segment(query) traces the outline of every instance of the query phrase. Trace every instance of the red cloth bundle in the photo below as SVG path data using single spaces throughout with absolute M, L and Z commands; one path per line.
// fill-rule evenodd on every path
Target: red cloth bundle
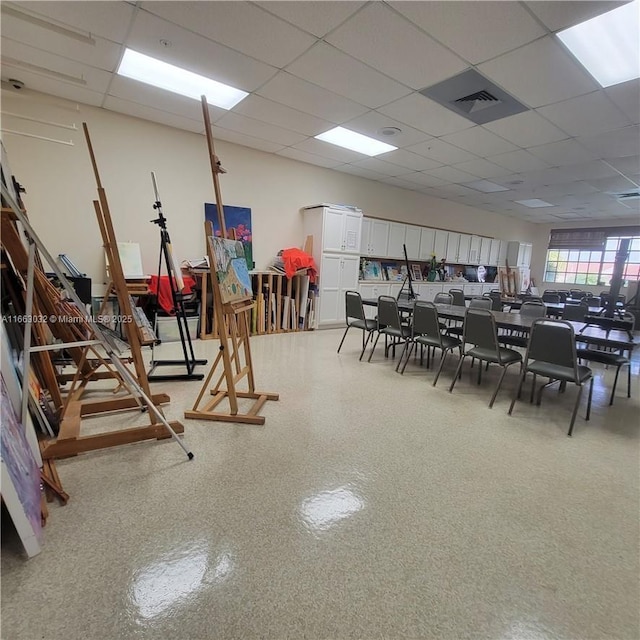
M 314 283 L 316 279 L 317 269 L 313 257 L 301 250 L 296 248 L 290 248 L 282 251 L 282 258 L 287 278 L 291 279 L 299 269 L 308 269 L 307 273 L 310 277 L 310 282 Z

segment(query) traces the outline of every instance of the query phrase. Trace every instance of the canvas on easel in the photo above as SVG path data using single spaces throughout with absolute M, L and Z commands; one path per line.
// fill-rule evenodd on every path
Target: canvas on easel
M 243 242 L 209 235 L 208 239 L 209 247 L 214 257 L 214 268 L 217 277 L 223 304 L 226 304 L 252 298 L 252 287 L 251 280 L 244 254 Z

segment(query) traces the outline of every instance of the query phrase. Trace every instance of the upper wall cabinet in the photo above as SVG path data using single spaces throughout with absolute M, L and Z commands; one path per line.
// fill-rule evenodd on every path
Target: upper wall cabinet
M 435 235 L 433 252 L 435 253 L 437 261 L 439 261 L 447 256 L 447 250 L 448 244 L 449 232 L 440 230 L 436 230 Z
M 324 207 L 322 238 L 322 250 L 325 252 L 330 252 L 360 254 L 361 236 L 362 213 L 358 211 L 342 210 Z
M 469 264 L 470 260 L 470 254 L 471 236 L 466 234 L 460 234 L 458 246 L 458 252 L 456 262 L 460 264 Z
M 399 259 L 404 258 L 403 246 L 405 243 L 406 225 L 401 223 L 395 223 L 393 221 L 390 225 L 389 239 L 387 257 Z
M 361 255 L 378 257 L 382 258 L 387 256 L 390 225 L 389 221 L 378 220 L 364 217 L 362 228 Z
M 409 260 L 420 260 L 421 230 L 421 228 L 413 225 L 406 225 L 405 236 L 405 243 L 407 251 L 407 256 Z
M 480 259 L 481 237 L 473 235 L 475 236 L 471 236 L 469 254 L 469 264 L 478 264 L 482 263 Z
M 491 247 L 492 239 L 484 237 L 480 238 L 480 250 L 478 263 L 484 265 L 490 264 L 490 251 Z
M 420 242 L 419 259 L 423 261 L 431 260 L 434 251 L 435 235 L 436 231 L 433 229 L 421 227 Z
M 450 232 L 448 234 L 446 249 L 446 258 L 447 262 L 452 263 L 456 263 L 458 258 L 458 254 L 460 238 L 460 233 Z
M 488 263 L 488 265 L 494 266 L 498 266 L 499 262 L 501 246 L 502 242 L 497 239 L 491 239 L 490 244 L 490 253 Z
M 532 248 L 532 243 L 527 243 L 514 241 L 512 242 L 508 242 L 507 251 L 507 259 L 510 267 L 530 267 Z

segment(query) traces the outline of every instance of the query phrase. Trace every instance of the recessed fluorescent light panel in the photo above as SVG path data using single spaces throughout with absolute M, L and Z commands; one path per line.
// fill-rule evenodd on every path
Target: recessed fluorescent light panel
M 501 185 L 492 182 L 487 180 L 480 180 L 473 182 L 469 183 L 465 183 L 464 186 L 477 190 L 484 193 L 501 192 L 510 190 L 510 189 Z
M 168 91 L 199 100 L 201 96 L 205 95 L 209 104 L 228 110 L 232 108 L 248 95 L 248 93 L 200 75 L 127 48 L 118 69 L 118 74 Z
M 374 156 L 397 149 L 398 147 L 385 143 L 361 134 L 342 127 L 336 127 L 316 136 L 314 138 L 339 146 L 370 156 Z
M 636 0 L 557 33 L 559 38 L 602 87 L 607 87 L 640 77 L 640 2 Z
M 528 199 L 526 200 L 514 201 L 517 203 L 530 208 L 538 208 L 551 207 L 556 206 L 552 204 L 540 199 Z

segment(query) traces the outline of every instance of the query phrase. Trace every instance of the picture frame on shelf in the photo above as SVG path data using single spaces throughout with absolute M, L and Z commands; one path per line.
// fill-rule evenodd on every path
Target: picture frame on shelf
M 363 272 L 364 280 L 382 280 L 382 274 L 381 265 L 379 261 L 369 260 L 365 260 L 363 268 Z
M 416 281 L 421 281 L 423 280 L 421 267 L 420 264 L 415 263 L 411 263 L 411 275 L 413 280 Z

